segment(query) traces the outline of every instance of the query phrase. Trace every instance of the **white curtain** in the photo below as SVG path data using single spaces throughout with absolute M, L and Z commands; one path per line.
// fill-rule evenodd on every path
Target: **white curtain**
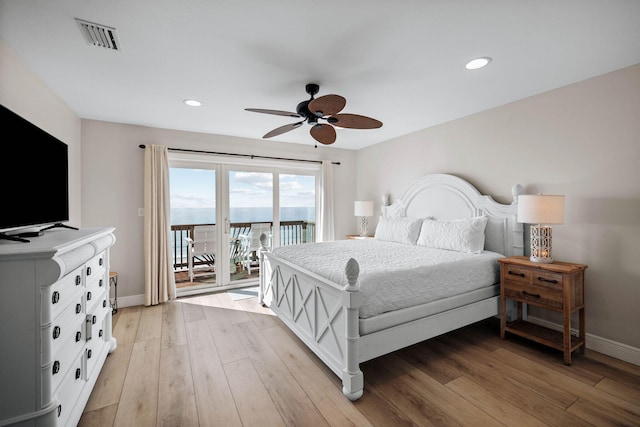
M 169 191 L 169 174 L 168 151 L 167 147 L 160 145 L 146 145 L 144 165 L 144 250 L 145 274 L 145 306 L 155 305 L 176 298 L 176 292 L 171 243 Z
M 317 235 L 318 237 L 318 241 L 326 242 L 335 240 L 334 225 L 334 213 L 333 174 L 333 165 L 331 161 L 323 159 L 322 164 L 321 183 L 320 208 L 319 210 L 320 214 L 319 229 Z

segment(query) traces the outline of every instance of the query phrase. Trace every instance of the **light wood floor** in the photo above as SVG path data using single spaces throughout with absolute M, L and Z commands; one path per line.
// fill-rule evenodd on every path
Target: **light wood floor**
M 109 355 L 80 422 L 81 426 L 318 426 L 407 426 L 411 425 L 518 426 L 536 425 L 579 426 L 640 425 L 640 368 L 588 350 L 585 356 L 575 353 L 572 366 L 564 366 L 560 352 L 514 337 L 500 340 L 497 321 L 482 322 L 362 364 L 365 381 L 365 395 L 355 403 L 343 396 L 339 379 L 300 343 L 274 315 L 257 304 L 257 298 L 232 301 L 227 292 L 180 299 L 159 306 L 121 308 L 114 317 L 114 335 L 117 339 L 117 349 Z

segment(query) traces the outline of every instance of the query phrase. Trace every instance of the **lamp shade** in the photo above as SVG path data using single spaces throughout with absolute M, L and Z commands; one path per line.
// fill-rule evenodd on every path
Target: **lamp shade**
M 517 221 L 520 223 L 537 224 L 563 224 L 564 220 L 564 201 L 565 197 L 562 195 L 518 195 Z
M 373 216 L 373 201 L 354 201 L 354 216 L 367 217 Z

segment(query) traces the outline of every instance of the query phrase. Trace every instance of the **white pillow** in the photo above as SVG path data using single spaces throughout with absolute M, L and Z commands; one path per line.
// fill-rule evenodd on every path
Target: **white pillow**
M 397 217 L 397 218 L 380 217 L 375 233 L 374 238 L 380 240 L 415 245 L 420 232 L 420 228 L 422 223 L 422 219 L 418 218 Z
M 449 220 L 433 220 L 427 219 L 423 221 L 417 243 L 417 245 L 440 249 L 452 250 L 461 252 L 472 253 L 479 253 L 483 251 L 484 247 L 485 236 L 484 232 L 488 219 L 485 215 L 481 217 Z

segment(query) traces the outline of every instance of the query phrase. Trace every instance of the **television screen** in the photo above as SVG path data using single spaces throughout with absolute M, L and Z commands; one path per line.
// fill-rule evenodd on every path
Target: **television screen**
M 0 121 L 3 125 L 2 164 L 0 168 L 0 181 L 1 185 L 0 232 L 61 223 L 69 220 L 68 171 L 68 148 L 66 144 L 0 104 Z M 13 135 L 9 139 L 6 135 Z

